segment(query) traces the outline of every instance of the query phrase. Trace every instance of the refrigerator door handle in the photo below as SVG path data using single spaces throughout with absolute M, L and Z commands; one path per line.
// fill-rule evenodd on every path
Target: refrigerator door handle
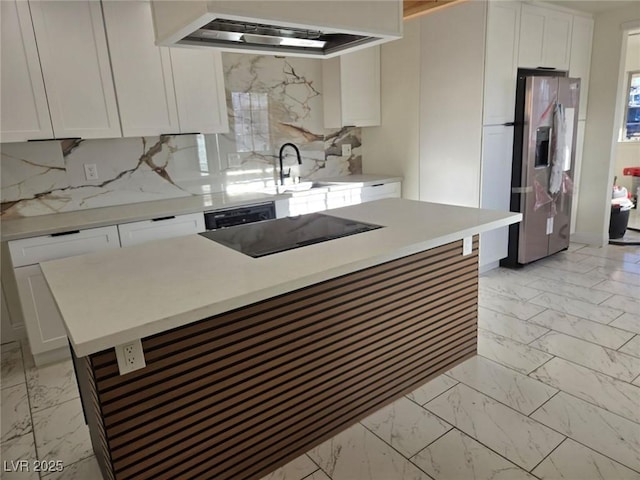
M 524 187 L 512 187 L 511 192 L 515 194 L 531 193 L 535 190 L 533 190 L 533 186 L 528 186 Z

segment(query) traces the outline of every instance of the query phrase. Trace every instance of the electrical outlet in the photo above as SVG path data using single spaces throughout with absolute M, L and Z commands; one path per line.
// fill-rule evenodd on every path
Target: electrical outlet
M 97 164 L 84 164 L 84 166 L 85 176 L 86 180 L 98 180 Z
M 141 341 L 139 338 L 138 340 L 124 344 L 115 347 L 116 354 L 120 375 L 122 375 L 146 367 Z
M 351 156 L 351 152 L 352 148 L 351 144 L 343 144 L 341 147 L 342 151 L 342 153 L 341 151 L 343 157 L 347 157 Z

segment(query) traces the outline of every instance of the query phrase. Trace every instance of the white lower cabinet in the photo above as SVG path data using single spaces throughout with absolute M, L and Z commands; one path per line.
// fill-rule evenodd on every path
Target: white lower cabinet
M 55 350 L 68 348 L 67 338 L 63 324 L 55 302 L 43 276 L 40 266 L 36 264 L 14 269 L 22 308 L 31 349 L 37 364 L 46 362 L 37 362 L 41 355 Z
M 347 185 L 331 186 L 327 192 L 309 192 L 294 195 L 287 200 L 276 200 L 276 218 L 282 218 L 288 216 L 295 216 L 343 207 L 386 198 L 401 198 L 401 182 L 382 182 L 377 184 L 356 187 Z
M 45 261 L 108 249 L 119 248 L 118 230 L 114 226 L 70 232 L 65 234 L 36 237 L 9 242 L 9 249 L 14 269 L 20 302 L 22 308 L 25 326 L 35 364 L 40 365 L 60 360 L 69 356 L 67 338 L 60 314 L 42 273 L 39 263 Z
M 126 247 L 150 241 L 176 237 L 199 233 L 205 231 L 204 217 L 203 213 L 185 214 L 184 215 L 163 217 L 154 219 L 123 224 L 118 225 L 121 247 Z

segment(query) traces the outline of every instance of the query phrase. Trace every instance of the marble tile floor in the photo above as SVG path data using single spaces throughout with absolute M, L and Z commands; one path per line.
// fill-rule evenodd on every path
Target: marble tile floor
M 496 269 L 480 277 L 479 338 L 478 355 L 448 371 L 268 475 L 262 480 L 507 480 L 534 479 L 597 480 L 640 479 L 640 246 L 609 246 L 599 249 L 572 244 L 570 250 L 518 270 Z M 0 479 L 95 480 L 101 479 L 82 417 L 73 371 L 70 361 L 35 369 L 26 342 L 2 344 L 1 409 L 1 460 L 37 459 L 63 460 L 63 472 L 34 473 L 0 472 Z

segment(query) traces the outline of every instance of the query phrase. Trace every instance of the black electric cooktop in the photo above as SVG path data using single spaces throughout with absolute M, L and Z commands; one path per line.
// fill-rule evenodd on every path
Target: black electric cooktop
M 204 237 L 252 257 L 256 258 L 338 238 L 384 227 L 366 223 L 315 213 L 293 217 L 289 217 L 236 226 L 199 233 Z

